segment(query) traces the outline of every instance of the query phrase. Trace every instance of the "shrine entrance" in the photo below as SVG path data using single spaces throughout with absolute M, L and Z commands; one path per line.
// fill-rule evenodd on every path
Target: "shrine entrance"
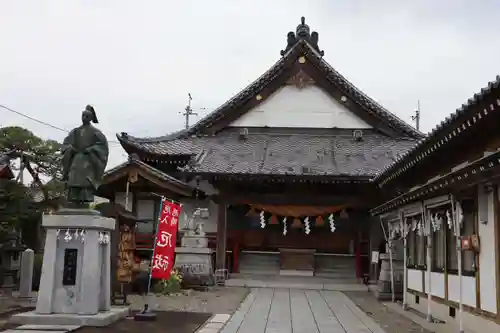
M 242 204 L 243 205 L 233 205 L 228 209 L 227 218 L 227 229 L 228 249 L 232 254 L 231 272 L 233 278 L 254 278 L 258 276 L 271 277 L 313 277 L 343 281 L 354 281 L 362 275 L 362 257 L 365 257 L 367 252 L 361 249 L 361 233 L 358 226 L 362 225 L 363 219 L 360 212 L 351 209 L 347 210 L 346 205 L 328 206 L 302 206 Z

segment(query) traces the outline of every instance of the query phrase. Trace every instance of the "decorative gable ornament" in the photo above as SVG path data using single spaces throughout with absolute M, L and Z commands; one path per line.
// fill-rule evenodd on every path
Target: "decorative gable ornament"
M 315 81 L 308 75 L 302 70 L 300 70 L 297 74 L 293 75 L 290 79 L 288 79 L 286 83 L 289 85 L 295 85 L 298 89 L 302 89 L 310 85 L 316 84 L 315 83 Z
M 314 31 L 311 34 L 309 26 L 305 22 L 305 17 L 301 17 L 301 23 L 296 27 L 296 32 L 290 31 L 287 35 L 287 45 L 285 49 L 280 52 L 281 56 L 283 56 L 291 49 L 300 41 L 303 40 L 307 42 L 313 49 L 317 51 L 320 56 L 324 56 L 324 51 L 320 50 L 318 44 L 319 38 L 319 34 Z

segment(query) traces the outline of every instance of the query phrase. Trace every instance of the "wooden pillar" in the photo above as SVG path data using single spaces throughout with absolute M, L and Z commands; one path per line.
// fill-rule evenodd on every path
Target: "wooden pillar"
M 361 252 L 361 240 L 362 232 L 360 231 L 358 231 L 356 242 L 355 258 L 356 270 L 356 278 L 361 278 L 362 276 L 362 271 Z
M 239 241 L 237 238 L 234 243 L 233 252 L 233 272 L 235 273 L 239 273 Z
M 227 231 L 227 222 L 226 218 L 227 214 L 227 207 L 225 202 L 221 200 L 218 204 L 217 225 L 217 237 L 216 242 L 217 240 L 216 249 L 216 269 L 226 269 L 226 253 Z

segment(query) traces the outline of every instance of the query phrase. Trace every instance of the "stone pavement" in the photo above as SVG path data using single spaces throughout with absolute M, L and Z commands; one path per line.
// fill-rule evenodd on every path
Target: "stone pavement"
M 223 333 L 325 333 L 385 333 L 376 323 L 363 312 L 347 297 L 339 291 L 317 290 L 283 289 L 277 288 L 254 288 L 250 293 L 240 307 L 229 320 L 221 331 Z M 218 332 L 214 330 L 210 332 Z
M 5 333 L 65 333 L 70 332 L 76 330 L 82 326 L 70 325 L 22 325 L 14 329 L 10 329 L 2 332 Z
M 233 276 L 226 282 L 226 286 L 231 287 L 265 288 L 283 288 L 298 289 L 321 290 L 346 291 L 366 291 L 367 287 L 354 279 L 347 280 L 316 277 L 276 276 L 253 275 L 249 276 L 240 275 L 234 278 Z

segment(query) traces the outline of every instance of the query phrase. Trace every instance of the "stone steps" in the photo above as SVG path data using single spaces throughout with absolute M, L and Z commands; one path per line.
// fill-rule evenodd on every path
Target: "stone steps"
M 279 256 L 276 254 L 256 254 L 242 253 L 240 260 L 239 268 L 241 273 L 246 274 L 278 274 L 280 269 L 280 265 Z

